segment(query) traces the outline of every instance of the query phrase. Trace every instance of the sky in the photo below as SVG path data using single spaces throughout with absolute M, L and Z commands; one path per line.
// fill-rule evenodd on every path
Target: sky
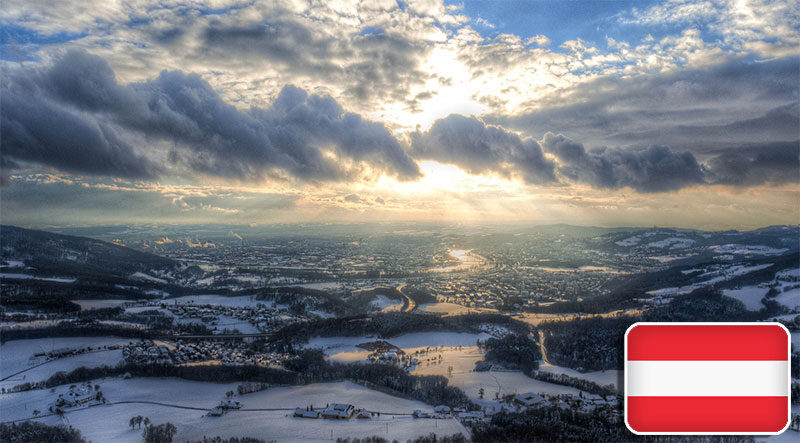
M 150 223 L 179 224 L 217 223 L 230 224 L 401 222 L 569 224 L 607 226 L 667 226 L 702 229 L 745 229 L 800 222 L 800 5 L 795 1 L 744 0 L 590 1 L 290 1 L 184 0 L 74 1 L 4 0 L 0 18 L 0 222 L 35 228 Z

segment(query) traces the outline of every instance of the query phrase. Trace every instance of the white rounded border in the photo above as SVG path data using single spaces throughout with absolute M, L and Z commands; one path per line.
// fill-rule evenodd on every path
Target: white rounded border
M 624 367 L 623 371 L 624 381 L 624 423 L 628 430 L 634 434 L 639 435 L 777 435 L 781 434 L 787 430 L 791 424 L 791 333 L 782 323 L 778 322 L 637 322 L 628 327 L 624 335 Z M 631 330 L 639 325 L 660 326 L 685 325 L 701 326 L 730 325 L 736 325 L 779 326 L 787 335 L 787 340 L 789 363 L 790 367 L 787 376 L 787 381 L 789 396 L 787 422 L 783 428 L 776 432 L 752 432 L 748 433 L 738 432 L 642 432 L 634 430 L 630 425 L 628 421 L 628 335 Z

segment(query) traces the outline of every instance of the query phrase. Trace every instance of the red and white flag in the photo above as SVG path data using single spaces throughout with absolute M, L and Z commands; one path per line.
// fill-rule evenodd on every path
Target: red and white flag
M 778 434 L 790 426 L 790 334 L 780 323 L 636 323 L 629 328 L 625 336 L 625 423 L 632 432 L 639 434 Z

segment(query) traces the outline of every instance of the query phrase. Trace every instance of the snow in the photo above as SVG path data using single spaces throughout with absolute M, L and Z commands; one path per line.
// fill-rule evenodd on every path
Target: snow
M 785 306 L 790 309 L 794 309 L 800 307 L 800 288 L 796 288 L 781 293 L 773 299 L 780 304 Z
M 726 268 L 712 270 L 700 275 L 700 277 L 717 275 L 716 277 L 703 281 L 689 285 L 678 287 L 662 288 L 662 289 L 647 291 L 647 294 L 654 295 L 677 295 L 690 293 L 696 289 L 730 279 L 734 277 L 754 272 L 774 265 L 770 263 L 752 266 L 747 266 L 737 265 Z
M 202 411 L 147 404 L 111 404 L 68 412 L 66 416 L 72 426 L 80 430 L 87 441 L 141 442 L 141 431 L 128 426 L 129 418 L 136 415 L 148 417 L 156 424 L 172 422 L 178 429 L 174 441 L 202 440 L 203 436 L 240 437 L 246 436 L 279 441 L 321 441 L 339 438 L 361 438 L 374 435 L 403 441 L 434 432 L 441 436 L 469 432 L 456 420 L 413 419 L 409 416 L 388 416 L 385 412 L 410 413 L 416 409 L 432 413 L 433 407 L 420 402 L 390 396 L 350 382 L 340 382 L 291 387 L 280 387 L 234 397 L 243 404 L 243 410 L 231 411 L 220 417 L 209 417 Z M 236 383 L 221 384 L 165 378 L 149 379 L 108 379 L 96 381 L 109 402 L 124 401 L 147 401 L 210 409 L 225 398 L 225 392 L 236 389 Z M 318 408 L 333 402 L 354 404 L 357 408 L 383 412 L 381 418 L 341 420 L 314 420 L 291 417 L 292 411 L 249 411 L 245 409 L 274 408 L 290 409 L 312 405 Z M 0 415 L 10 420 L 28 417 L 34 408 L 45 412 L 50 401 L 66 388 L 61 387 L 54 393 L 45 390 L 5 395 L 0 406 Z M 51 424 L 61 423 L 59 417 L 46 417 L 38 420 Z
M 695 241 L 691 239 L 680 237 L 671 237 L 658 241 L 649 243 L 644 247 L 649 248 L 663 248 L 668 247 L 671 249 L 682 249 L 690 247 Z
M 224 328 L 230 330 L 237 329 L 241 333 L 245 334 L 258 333 L 260 332 L 254 325 L 247 321 L 237 319 L 229 316 L 219 315 L 217 325 L 214 325 L 216 331 L 221 333 Z
M 80 300 L 72 300 L 73 302 L 79 304 L 82 310 L 110 308 L 118 306 L 131 301 L 130 300 L 112 299 L 82 299 Z
M 96 348 L 106 346 L 128 344 L 132 339 L 112 337 L 62 337 L 60 338 L 51 338 L 10 341 L 0 345 L 0 378 L 4 378 L 37 364 L 45 362 L 44 358 L 31 359 L 35 353 L 46 352 L 56 349 L 67 348 L 72 349 L 88 347 Z M 93 367 L 116 364 L 123 359 L 121 350 L 116 350 L 85 353 L 70 357 L 53 360 L 2 382 L 0 386 L 7 388 L 29 381 L 42 381 L 59 371 L 71 371 L 82 366 Z
M 621 391 L 621 386 L 618 386 L 622 376 L 622 371 L 618 370 L 611 370 L 590 372 L 582 373 L 573 369 L 557 366 L 540 361 L 539 371 L 565 375 L 590 381 L 601 386 L 614 385 Z
M 794 268 L 792 269 L 788 269 L 780 271 L 776 274 L 776 278 L 780 280 L 785 279 L 800 279 L 800 268 Z
M 642 239 L 638 236 L 633 236 L 626 239 L 619 241 L 615 242 L 617 245 L 622 246 L 634 246 L 638 244 L 641 240 Z
M 377 294 L 375 299 L 371 301 L 371 306 L 376 309 L 386 312 L 391 311 L 398 311 L 403 307 L 403 302 L 393 299 L 391 299 L 381 294 Z
M 446 314 L 457 315 L 469 312 L 469 308 L 458 304 L 452 303 L 442 302 L 444 303 L 428 303 L 419 305 L 417 309 L 425 312 L 444 313 Z
M 0 279 L 31 279 L 45 281 L 59 282 L 68 283 L 72 283 L 76 281 L 76 278 L 51 277 L 40 277 L 27 274 L 11 273 L 0 273 Z
M 507 394 L 518 394 L 528 392 L 541 393 L 550 395 L 563 394 L 572 394 L 576 396 L 580 393 L 576 388 L 549 383 L 530 378 L 519 371 L 499 371 L 475 372 L 474 367 L 476 362 L 484 359 L 483 355 L 476 346 L 464 347 L 460 350 L 454 349 L 432 352 L 429 356 L 437 356 L 442 353 L 443 359 L 441 363 L 426 364 L 424 361 L 411 372 L 415 375 L 441 375 L 449 378 L 449 385 L 461 388 L 472 400 L 488 409 L 500 410 L 501 404 L 494 400 L 496 391 L 502 397 Z M 480 399 L 479 389 L 484 388 L 484 399 Z M 453 372 L 448 375 L 450 366 Z
M 765 307 L 761 302 L 761 301 L 769 289 L 767 288 L 756 286 L 748 286 L 738 289 L 729 289 L 723 290 L 723 295 L 742 301 L 748 310 L 753 311 L 757 311 Z
M 4 261 L 8 264 L 2 265 L 0 265 L 0 268 L 4 268 L 9 267 L 7 268 L 25 267 L 24 262 L 20 260 L 6 260 Z
M 739 254 L 762 255 L 776 255 L 783 254 L 789 250 L 784 248 L 779 249 L 761 245 L 724 244 L 726 245 L 721 245 L 711 246 L 710 249 L 713 249 L 716 253 L 723 254 Z
M 161 283 L 167 283 L 167 281 L 163 279 L 157 278 L 141 272 L 137 272 L 129 276 L 129 278 L 134 279 L 144 280 L 156 282 Z

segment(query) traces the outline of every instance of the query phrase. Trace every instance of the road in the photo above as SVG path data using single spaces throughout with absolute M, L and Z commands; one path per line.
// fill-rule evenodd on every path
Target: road
M 542 359 L 545 363 L 549 364 L 549 362 L 547 356 L 547 350 L 545 344 L 545 338 L 544 334 L 542 330 L 538 330 L 539 338 L 539 342 L 540 352 L 542 355 Z
M 407 286 L 407 284 L 403 283 L 396 288 L 397 290 L 405 299 L 403 310 L 405 312 L 411 312 L 416 309 L 416 303 L 408 296 L 403 292 L 403 288 Z

